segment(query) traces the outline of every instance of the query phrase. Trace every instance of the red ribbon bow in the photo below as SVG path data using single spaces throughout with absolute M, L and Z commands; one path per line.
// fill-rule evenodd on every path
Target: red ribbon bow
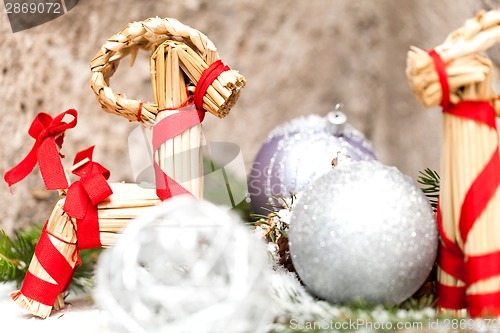
M 10 187 L 20 181 L 30 174 L 38 162 L 39 167 L 46 187 L 49 190 L 68 188 L 68 183 L 61 160 L 62 155 L 58 151 L 62 147 L 65 130 L 75 127 L 77 122 L 77 110 L 70 109 L 53 118 L 49 114 L 41 112 L 36 116 L 31 125 L 28 132 L 36 141 L 29 153 L 21 162 L 10 170 L 6 172 L 4 179 Z M 68 123 L 64 122 L 63 118 L 67 115 L 73 116 L 73 120 Z
M 68 215 L 77 220 L 77 236 L 79 249 L 100 248 L 102 245 L 100 241 L 97 204 L 107 198 L 113 193 L 107 181 L 111 173 L 100 164 L 92 161 L 94 145 L 86 150 L 79 152 L 76 156 L 74 161 L 75 169 L 71 172 L 80 177 L 80 180 L 74 182 L 68 190 L 63 209 Z

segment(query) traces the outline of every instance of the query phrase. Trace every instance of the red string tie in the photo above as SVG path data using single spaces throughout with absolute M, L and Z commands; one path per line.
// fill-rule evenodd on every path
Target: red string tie
M 428 52 L 431 57 L 433 61 L 436 72 L 438 76 L 442 91 L 442 99 L 440 104 L 445 110 L 449 108 L 450 104 L 449 95 L 449 86 L 447 77 L 445 64 L 439 54 L 433 49 Z
M 205 70 L 203 72 L 196 86 L 194 94 L 194 102 L 197 110 L 203 110 L 203 98 L 207 90 L 211 85 L 218 77 L 222 73 L 230 70 L 229 66 L 225 65 L 222 60 L 218 60 L 213 63 Z
M 140 122 L 142 121 L 142 114 L 143 102 L 141 101 L 140 100 L 137 114 L 137 121 Z

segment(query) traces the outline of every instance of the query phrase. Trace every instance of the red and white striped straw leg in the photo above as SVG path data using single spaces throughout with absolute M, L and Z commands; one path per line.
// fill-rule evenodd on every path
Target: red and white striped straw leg
M 76 231 L 72 220 L 62 209 L 63 202 L 61 199 L 55 207 L 49 219 L 44 227 L 39 241 L 35 249 L 35 253 L 32 259 L 22 286 L 20 290 L 11 294 L 12 299 L 22 308 L 38 317 L 45 318 L 49 316 L 53 308 L 59 309 L 65 306 L 61 295 L 67 288 L 73 276 L 74 269 L 80 262 L 79 253 L 77 247 L 77 240 Z

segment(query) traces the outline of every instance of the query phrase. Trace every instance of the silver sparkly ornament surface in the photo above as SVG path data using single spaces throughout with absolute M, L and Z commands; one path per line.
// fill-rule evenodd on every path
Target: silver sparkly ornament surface
M 181 196 L 166 200 L 162 205 L 157 206 L 153 212 L 136 220 L 129 225 L 115 246 L 102 252 L 97 269 L 96 302 L 108 316 L 111 327 L 121 332 L 170 332 L 174 333 L 187 332 L 263 332 L 273 319 L 273 303 L 268 278 L 270 268 L 264 243 L 253 234 L 238 217 L 211 203 Z
M 340 163 L 329 172 L 316 180 L 304 192 L 294 207 L 289 228 L 290 251 L 296 271 L 308 289 L 317 296 L 332 302 L 346 302 L 360 299 L 372 303 L 400 303 L 408 298 L 423 284 L 431 270 L 436 258 L 438 242 L 438 233 L 433 211 L 430 203 L 414 181 L 394 167 L 386 166 L 376 161 L 347 161 Z
M 296 194 L 301 191 L 317 178 L 329 171 L 331 157 L 339 151 L 350 156 L 355 160 L 376 160 L 375 154 L 370 143 L 361 132 L 357 130 L 348 123 L 346 115 L 340 111 L 340 105 L 337 110 L 329 112 L 326 116 L 322 116 L 314 114 L 295 118 L 277 127 L 270 133 L 260 149 L 252 165 L 248 181 L 248 189 L 251 200 L 251 208 L 254 213 L 265 213 L 263 209 L 271 196 L 288 196 L 292 193 Z

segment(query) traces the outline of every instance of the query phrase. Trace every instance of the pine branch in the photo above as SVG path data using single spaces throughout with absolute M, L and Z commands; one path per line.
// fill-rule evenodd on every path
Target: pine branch
M 13 258 L 10 239 L 6 235 L 3 231 L 0 231 L 0 281 L 8 281 L 16 278 L 16 268 L 19 267 L 19 261 Z
M 289 224 L 289 213 L 292 211 L 294 202 L 297 198 L 295 194 L 291 193 L 289 199 L 281 195 L 275 196 L 271 196 L 266 204 L 268 207 L 260 207 L 265 211 L 269 213 L 267 215 L 254 213 L 254 214 L 249 215 L 254 219 L 246 223 L 256 230 L 259 229 L 264 239 L 269 243 L 277 244 L 278 240 L 282 238 L 288 239 L 287 231 Z
M 41 226 L 33 226 L 28 229 L 17 231 L 12 239 L 8 237 L 6 233 L 2 230 L 0 230 L 0 282 L 14 281 L 18 287 L 20 287 L 24 278 L 27 269 L 33 255 L 36 244 L 41 233 Z
M 423 171 L 419 171 L 420 175 L 418 178 L 418 183 L 422 185 L 421 189 L 426 196 L 429 200 L 435 212 L 437 210 L 438 200 L 439 200 L 440 184 L 440 178 L 439 174 L 435 171 L 431 170 L 430 168 L 427 168 Z

